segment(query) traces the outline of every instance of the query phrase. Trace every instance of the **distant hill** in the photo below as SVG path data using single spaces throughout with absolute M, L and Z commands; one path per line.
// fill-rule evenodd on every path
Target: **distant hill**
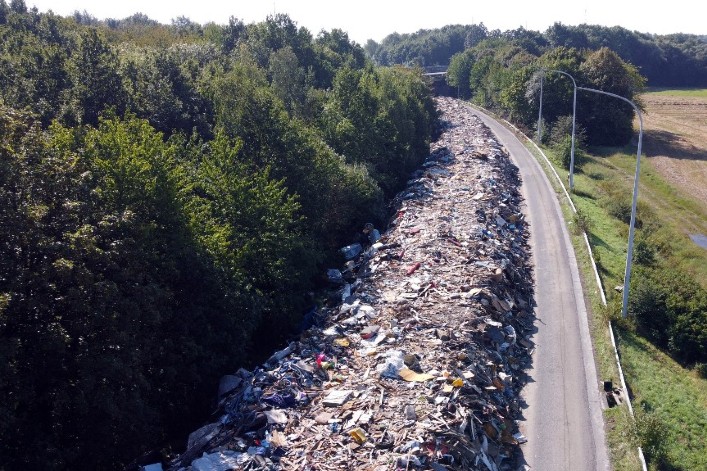
M 409 34 L 390 34 L 379 43 L 369 40 L 365 48 L 370 57 L 380 65 L 406 64 L 427 66 L 448 64 L 452 55 L 476 44 L 483 39 L 498 37 L 512 40 L 533 55 L 540 55 L 548 49 L 561 46 L 595 50 L 605 47 L 612 49 L 624 60 L 635 65 L 648 80 L 648 86 L 693 87 L 707 86 L 707 36 L 684 34 L 657 35 L 632 31 L 622 27 L 610 27 L 583 24 L 578 26 L 568 26 L 557 22 L 543 33 L 522 28 L 502 32 L 498 30 L 489 30 L 482 23 L 469 25 L 449 25 L 438 29 L 424 30 Z

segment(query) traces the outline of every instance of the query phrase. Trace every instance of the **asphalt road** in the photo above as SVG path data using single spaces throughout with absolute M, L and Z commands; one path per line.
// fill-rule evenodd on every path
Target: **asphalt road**
M 610 470 L 602 416 L 603 399 L 594 361 L 584 300 L 575 256 L 555 193 L 539 164 L 513 133 L 487 115 L 477 110 L 473 110 L 493 132 L 509 152 L 514 163 L 519 167 L 523 183 L 521 191 L 525 199 L 525 213 L 530 225 L 530 242 L 535 270 L 536 332 L 532 339 L 536 345 L 530 379 L 524 390 L 523 397 L 528 406 L 524 411 L 525 420 L 520 428 L 529 440 L 523 447 L 524 458 L 531 469 L 540 471 L 569 470 Z

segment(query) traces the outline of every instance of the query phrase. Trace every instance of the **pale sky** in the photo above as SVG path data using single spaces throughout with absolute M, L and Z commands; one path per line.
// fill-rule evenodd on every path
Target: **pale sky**
M 349 33 L 349 38 L 363 45 L 369 38 L 379 42 L 391 32 L 410 33 L 422 29 L 431 29 L 450 24 L 469 24 L 483 22 L 489 30 L 498 29 L 503 31 L 521 26 L 531 30 L 544 31 L 556 21 L 570 26 L 583 23 L 622 27 L 646 33 L 663 34 L 678 33 L 707 34 L 707 4 L 692 0 L 673 0 L 668 2 L 624 0 L 535 0 L 471 0 L 465 1 L 433 0 L 425 2 L 413 0 L 360 0 L 341 2 L 317 0 L 261 1 L 222 0 L 25 0 L 28 7 L 36 6 L 43 13 L 51 9 L 54 13 L 66 16 L 77 10 L 86 11 L 98 19 L 111 18 L 121 19 L 138 12 L 167 25 L 174 18 L 185 16 L 198 23 L 213 22 L 224 25 L 230 16 L 240 18 L 246 23 L 259 22 L 274 12 L 287 14 L 300 26 L 304 26 L 315 36 L 321 30 L 341 29 Z

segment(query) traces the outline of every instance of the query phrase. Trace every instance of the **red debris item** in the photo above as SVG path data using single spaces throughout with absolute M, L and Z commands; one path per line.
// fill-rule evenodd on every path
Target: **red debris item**
M 380 329 L 380 326 L 376 325 L 370 325 L 365 328 L 361 331 L 360 335 L 362 339 L 369 339 L 373 337 L 377 334 Z
M 416 226 L 412 228 L 408 231 L 408 234 L 413 235 L 418 234 L 421 230 L 422 228 L 418 226 Z
M 404 249 L 400 251 L 396 256 L 397 259 L 400 260 L 404 257 L 405 253 L 405 251 Z
M 455 238 L 449 238 L 448 240 L 454 244 L 454 245 L 458 247 L 462 247 L 462 244 Z
M 412 266 L 408 268 L 406 273 L 408 276 L 411 275 L 415 272 L 420 268 L 421 264 L 419 261 Z
M 322 366 L 322 362 L 326 361 L 327 359 L 326 355 L 323 353 L 321 353 L 317 355 L 316 360 L 317 365 L 321 368 Z

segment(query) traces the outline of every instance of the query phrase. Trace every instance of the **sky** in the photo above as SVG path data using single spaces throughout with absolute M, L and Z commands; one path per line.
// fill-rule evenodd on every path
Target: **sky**
M 543 32 L 556 21 L 570 26 L 584 23 L 608 26 L 622 26 L 630 30 L 656 34 L 686 33 L 707 35 L 707 6 L 700 1 L 688 0 L 673 0 L 667 3 L 647 0 L 579 0 L 575 1 L 537 0 L 469 0 L 465 1 L 435 0 L 424 2 L 417 0 L 359 0 L 343 2 L 316 0 L 230 0 L 42 0 L 25 0 L 28 7 L 36 6 L 41 13 L 50 10 L 57 14 L 66 16 L 76 11 L 85 11 L 99 19 L 112 18 L 121 19 L 140 12 L 166 25 L 179 16 L 185 16 L 198 23 L 226 24 L 231 15 L 248 23 L 259 22 L 274 12 L 288 14 L 299 26 L 303 26 L 315 35 L 322 30 L 341 29 L 348 33 L 349 38 L 363 45 L 369 38 L 379 42 L 390 33 L 410 33 L 423 29 L 437 28 L 450 24 L 484 23 L 489 30 L 498 29 L 503 31 L 520 27 Z

